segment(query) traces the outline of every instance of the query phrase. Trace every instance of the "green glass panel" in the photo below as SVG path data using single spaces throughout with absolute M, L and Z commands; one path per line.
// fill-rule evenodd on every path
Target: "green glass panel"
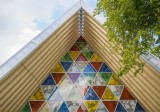
M 77 43 L 77 45 L 81 51 L 84 47 L 85 47 L 87 43 Z
M 108 84 L 112 75 L 112 73 L 99 73 L 100 75 L 104 80 L 107 84 Z
M 21 112 L 31 112 L 30 107 L 28 102 L 27 102 L 20 111 Z
M 73 61 L 70 55 L 69 54 L 68 52 L 61 60 L 62 61 Z
M 90 60 L 94 52 L 83 52 L 84 56 L 89 60 Z

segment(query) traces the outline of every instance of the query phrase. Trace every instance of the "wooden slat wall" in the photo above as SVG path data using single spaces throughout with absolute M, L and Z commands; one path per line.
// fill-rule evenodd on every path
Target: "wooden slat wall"
M 134 68 L 128 74 L 121 77 L 120 80 L 125 84 L 128 89 L 137 99 L 147 111 L 152 112 L 159 112 L 160 110 L 160 94 L 159 96 L 160 90 L 160 73 L 158 72 L 147 63 L 145 63 L 144 70 L 144 72 L 143 73 L 139 73 L 135 78 L 133 75 Z M 119 61 L 121 58 L 120 56 L 111 53 L 106 35 L 106 32 L 104 28 L 91 16 L 86 12 L 85 13 L 85 21 L 84 37 L 87 41 L 95 50 L 100 57 L 105 61 L 115 74 L 119 73 L 118 72 L 118 68 L 122 65 L 120 65 Z M 105 46 L 105 50 L 103 52 L 102 47 Z
M 58 63 L 60 60 L 66 53 L 68 51 L 78 38 L 78 14 L 75 14 L 67 21 L 55 32 L 49 37 L 39 46 L 28 56 L 20 63 L 5 77 L 1 80 L 0 81 L 1 86 L 0 87 L 0 92 L 1 90 L 0 97 L 0 112 L 15 112 L 19 111 L 22 107 L 33 94 L 35 91 L 45 79 L 48 75 Z

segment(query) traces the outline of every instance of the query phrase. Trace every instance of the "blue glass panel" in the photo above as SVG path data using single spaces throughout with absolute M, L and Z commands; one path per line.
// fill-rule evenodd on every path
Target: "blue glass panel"
M 112 72 L 108 66 L 104 63 L 103 63 L 99 71 L 100 72 Z
M 84 100 L 99 100 L 98 96 L 96 94 L 92 88 L 90 87 L 84 98 Z
M 51 73 L 47 78 L 42 84 L 43 85 L 56 85 L 51 75 Z
M 69 111 L 64 101 L 60 108 L 58 112 L 69 112 Z
M 118 104 L 115 112 L 127 112 L 120 102 Z
M 137 102 L 135 109 L 135 112 L 146 112 L 142 106 Z
M 67 72 L 67 71 L 72 64 L 74 62 L 61 62 L 62 65 L 66 72 Z
M 83 72 L 96 72 L 96 71 L 92 65 L 90 64 L 92 63 L 88 63 L 86 67 Z

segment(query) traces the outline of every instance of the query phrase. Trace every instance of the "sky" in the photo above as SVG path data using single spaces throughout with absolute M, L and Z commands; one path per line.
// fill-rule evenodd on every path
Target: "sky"
M 0 0 L 0 65 L 1 65 L 18 51 L 37 35 L 45 29 L 53 22 L 57 19 L 62 15 L 76 3 L 80 0 Z M 95 8 L 96 6 L 97 0 L 83 0 L 86 2 L 92 7 Z

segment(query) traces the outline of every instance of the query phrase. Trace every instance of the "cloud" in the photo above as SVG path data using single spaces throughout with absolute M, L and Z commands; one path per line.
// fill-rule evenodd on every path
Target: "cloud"
M 0 65 L 6 61 L 7 59 L 13 55 L 19 50 L 26 44 L 43 30 L 56 19 L 75 4 L 75 3 L 80 0 L 0 0 Z M 94 1 L 92 0 L 86 0 L 86 1 L 91 3 Z M 41 25 L 42 26 L 41 28 L 37 27 Z M 42 24 L 45 23 L 45 25 Z

